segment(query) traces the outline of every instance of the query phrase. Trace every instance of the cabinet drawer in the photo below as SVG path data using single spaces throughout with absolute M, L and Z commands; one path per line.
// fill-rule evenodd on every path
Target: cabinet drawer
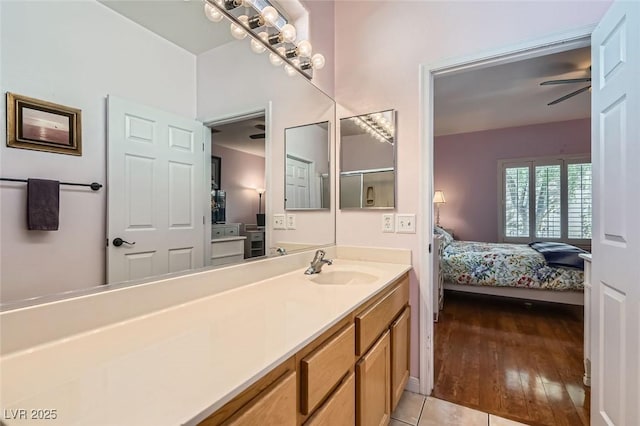
M 354 360 L 355 328 L 353 324 L 344 329 L 306 357 L 301 360 L 300 367 L 301 413 L 306 415 L 312 411 L 339 382 L 353 364 Z
M 355 374 L 351 373 L 334 393 L 312 417 L 303 426 L 353 426 L 355 423 Z
M 409 296 L 409 280 L 407 275 L 401 279 L 401 283 L 385 297 L 363 312 L 357 315 L 355 319 L 356 329 L 357 355 L 363 355 L 367 350 L 389 325 L 399 312 L 408 304 Z
M 224 228 L 221 228 L 217 227 L 219 228 L 212 228 L 212 238 L 219 238 L 224 237 Z
M 296 408 L 296 372 L 290 372 L 278 380 L 270 389 L 266 390 L 264 394 L 258 396 L 251 402 L 241 409 L 223 425 L 236 426 L 247 426 L 251 425 L 272 426 L 295 426 L 297 421 Z
M 234 241 L 227 241 L 211 242 L 211 258 L 217 258 L 227 256 L 238 255 L 242 255 L 244 252 L 244 244 L 243 240 L 238 240 Z
M 237 227 L 225 227 L 224 230 L 224 235 L 227 236 L 235 236 L 239 235 L 239 233 Z
M 246 235 L 248 240 L 251 241 L 262 241 L 263 239 L 263 233 L 261 232 L 247 232 Z

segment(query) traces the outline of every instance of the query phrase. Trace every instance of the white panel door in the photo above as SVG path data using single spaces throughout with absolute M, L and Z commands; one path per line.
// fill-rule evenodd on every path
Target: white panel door
M 311 198 L 310 177 L 310 163 L 288 156 L 286 162 L 286 190 L 287 208 L 309 208 Z
M 640 418 L 640 289 L 638 266 L 640 255 L 640 222 L 638 216 L 640 209 L 640 100 L 640 2 L 617 1 L 613 3 L 592 35 L 592 147 L 594 202 L 591 320 L 592 391 L 591 418 L 592 425 L 636 426 Z
M 107 283 L 132 280 L 204 266 L 204 226 L 203 221 L 204 201 L 204 152 L 203 148 L 204 126 L 199 122 L 130 102 L 110 95 L 108 101 L 108 216 Z M 120 245 L 114 244 L 116 237 L 126 241 Z

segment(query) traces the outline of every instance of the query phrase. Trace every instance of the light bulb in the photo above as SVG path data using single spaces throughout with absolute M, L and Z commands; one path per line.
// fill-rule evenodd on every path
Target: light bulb
M 270 6 L 268 6 L 263 9 L 261 13 L 263 18 L 264 18 L 265 22 L 268 26 L 274 26 L 279 17 L 279 15 L 277 11 L 274 7 Z
M 282 39 L 284 42 L 291 43 L 295 40 L 296 36 L 296 30 L 294 26 L 290 24 L 285 24 L 282 28 L 280 32 L 281 32 Z
M 217 9 L 213 6 L 208 3 L 204 3 L 204 11 L 205 15 L 210 21 L 215 22 L 220 22 L 223 18 L 224 17 L 222 13 Z
M 295 76 L 296 72 L 295 68 L 292 66 L 288 64 L 286 64 L 284 68 L 287 75 L 291 77 Z
M 295 58 L 291 60 L 291 62 L 295 68 L 299 69 L 300 67 L 300 60 L 297 58 Z
M 251 41 L 250 45 L 251 49 L 254 53 L 259 54 L 263 53 L 266 49 L 266 47 L 256 40 L 252 38 Z
M 244 39 L 247 35 L 247 33 L 244 27 L 233 22 L 230 26 L 231 34 L 236 39 L 240 40 Z M 246 15 L 242 15 L 238 17 L 238 19 L 243 25 L 247 25 L 248 21 L 248 17 Z
M 281 66 L 284 61 L 283 60 L 281 56 L 274 53 L 269 54 L 269 59 L 272 65 L 277 66 Z M 285 51 L 284 47 L 278 47 L 276 50 L 282 55 L 283 55 Z
M 314 69 L 322 69 L 325 65 L 325 59 L 323 55 L 318 53 L 317 53 L 313 55 L 311 59 L 312 65 Z
M 310 57 L 312 52 L 312 46 L 310 42 L 306 40 L 303 40 L 299 42 L 297 46 L 297 50 L 298 56 L 303 57 Z

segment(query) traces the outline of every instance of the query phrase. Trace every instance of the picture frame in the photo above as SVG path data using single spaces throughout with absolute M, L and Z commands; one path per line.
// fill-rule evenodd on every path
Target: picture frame
M 211 156 L 211 188 L 217 190 L 221 189 L 221 157 L 215 156 Z
M 82 156 L 81 109 L 74 108 L 16 94 L 7 92 L 6 97 L 7 147 L 42 151 L 62 154 Z

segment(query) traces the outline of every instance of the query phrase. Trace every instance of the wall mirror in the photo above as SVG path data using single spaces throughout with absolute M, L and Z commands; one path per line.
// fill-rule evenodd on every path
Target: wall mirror
M 327 121 L 299 126 L 285 129 L 285 210 L 329 209 L 330 205 L 331 190 L 330 183 L 330 138 L 329 131 L 330 123 Z
M 205 127 L 205 142 L 214 143 L 216 136 L 210 130 L 225 119 L 259 112 L 264 115 L 264 131 L 251 122 L 251 135 L 264 132 L 264 170 L 249 177 L 243 173 L 246 164 L 231 158 L 231 147 L 218 151 L 195 140 L 193 146 L 204 153 L 202 170 L 192 182 L 201 188 L 202 197 L 192 204 L 184 203 L 180 214 L 192 214 L 192 223 L 201 223 L 201 255 L 183 249 L 177 269 L 166 258 L 160 259 L 166 268 L 139 281 L 123 283 L 107 282 L 108 259 L 104 239 L 113 240 L 107 219 L 109 184 L 97 192 L 74 188 L 60 188 L 60 230 L 53 232 L 27 231 L 25 224 L 26 184 L 0 182 L 1 233 L 0 310 L 12 309 L 25 303 L 34 304 L 143 282 L 163 274 L 209 267 L 212 236 L 211 213 L 211 156 L 221 157 L 221 188 L 226 191 L 226 221 L 257 226 L 257 213 L 265 213 L 266 240 L 263 247 L 264 255 L 277 255 L 275 248 L 284 247 L 289 251 L 335 243 L 335 202 L 326 210 L 296 212 L 296 229 L 273 229 L 272 214 L 284 213 L 285 187 L 285 130 L 306 123 L 328 122 L 330 146 L 335 146 L 335 102 L 302 75 L 287 76 L 283 67 L 272 66 L 268 54 L 253 54 L 249 38 L 237 40 L 230 35 L 229 21 L 211 22 L 204 15 L 202 1 L 94 1 L 73 2 L 56 0 L 44 2 L 0 2 L 0 44 L 3 90 L 82 109 L 83 156 L 68 156 L 16 149 L 0 144 L 0 163 L 5 177 L 24 178 L 34 177 L 71 182 L 108 182 L 107 96 L 111 95 L 201 122 Z M 175 140 L 179 148 L 189 147 L 189 142 Z M 334 161 L 330 161 L 329 174 L 335 173 Z M 152 245 L 145 255 L 159 252 Z M 188 181 L 189 173 L 179 174 Z M 124 243 L 122 250 L 133 250 Z
M 340 171 L 340 209 L 395 209 L 395 171 L 396 139 L 395 110 L 383 111 L 340 119 L 341 166 Z

